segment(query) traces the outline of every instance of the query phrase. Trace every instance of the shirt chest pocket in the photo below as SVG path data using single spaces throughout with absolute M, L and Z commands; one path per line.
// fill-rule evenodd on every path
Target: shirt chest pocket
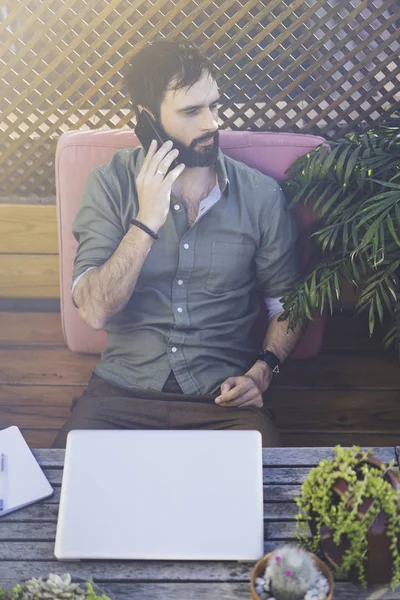
M 255 247 L 251 244 L 247 244 L 227 242 L 213 242 L 212 248 L 210 269 L 206 284 L 206 288 L 211 291 L 222 292 L 237 289 L 245 285 L 252 276 Z

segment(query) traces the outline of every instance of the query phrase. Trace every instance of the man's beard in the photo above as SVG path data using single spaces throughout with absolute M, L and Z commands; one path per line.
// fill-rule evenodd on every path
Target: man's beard
M 219 130 L 212 134 L 208 134 L 193 140 L 189 146 L 173 137 L 164 130 L 167 139 L 172 140 L 174 148 L 180 150 L 177 159 L 180 163 L 184 163 L 186 167 L 192 168 L 195 167 L 207 167 L 215 165 L 217 160 L 219 148 Z M 199 150 L 195 150 L 198 142 L 209 140 L 210 139 L 214 139 L 213 143 L 208 146 L 198 146 Z

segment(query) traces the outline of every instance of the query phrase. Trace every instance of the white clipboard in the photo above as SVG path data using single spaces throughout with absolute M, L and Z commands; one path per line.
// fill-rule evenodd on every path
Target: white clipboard
M 22 435 L 18 427 L 12 426 L 0 431 L 0 517 L 28 505 L 53 495 L 54 491 Z

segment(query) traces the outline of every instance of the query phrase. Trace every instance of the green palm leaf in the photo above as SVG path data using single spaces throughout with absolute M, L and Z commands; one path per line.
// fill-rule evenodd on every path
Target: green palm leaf
M 340 299 L 342 292 L 342 277 L 361 289 L 356 311 L 368 310 L 369 329 L 372 334 L 377 319 L 386 324 L 385 314 L 400 321 L 400 309 L 396 308 L 400 302 L 400 128 L 378 125 L 367 132 L 346 134 L 343 138 L 327 142 L 305 156 L 298 158 L 291 167 L 286 189 L 292 205 L 299 203 L 312 205 L 317 218 L 310 244 L 321 252 L 322 259 L 314 268 L 284 299 L 284 311 L 292 329 L 299 322 L 304 323 L 313 318 L 316 311 L 333 310 L 333 298 Z M 396 330 L 391 321 L 385 340 L 385 347 L 400 343 L 400 323 Z

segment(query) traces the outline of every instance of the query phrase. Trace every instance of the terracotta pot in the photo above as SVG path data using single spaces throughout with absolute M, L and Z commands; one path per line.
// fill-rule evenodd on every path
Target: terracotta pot
M 387 516 L 382 510 L 374 520 L 367 534 L 368 546 L 368 552 L 366 566 L 366 580 L 368 586 L 379 584 L 385 584 L 389 583 L 392 577 L 392 557 L 390 547 L 390 541 L 386 534 L 387 526 Z M 349 546 L 348 541 L 344 536 L 339 546 L 334 543 L 332 531 L 327 527 L 323 526 L 321 529 L 321 548 L 327 560 L 335 569 L 341 564 L 344 553 Z M 395 490 L 400 490 L 400 478 L 395 471 L 389 470 L 385 476 L 385 480 L 389 482 Z M 348 483 L 342 479 L 338 479 L 333 488 L 339 498 L 348 490 Z M 359 511 L 359 517 L 362 518 L 367 512 L 372 503 L 372 499 L 365 499 L 360 506 Z M 369 457 L 366 462 L 372 466 L 379 466 L 385 463 L 374 457 Z M 358 579 L 357 572 L 353 569 L 349 574 L 349 579 L 357 583 Z M 310 524 L 310 528 L 313 534 L 315 534 L 315 525 Z M 398 541 L 398 549 L 400 553 L 400 538 Z M 360 462 L 360 466 L 364 463 Z
M 252 571 L 250 583 L 251 594 L 253 600 L 260 600 L 259 596 L 255 590 L 255 582 L 258 577 L 263 577 L 267 564 L 269 560 L 273 553 L 270 553 L 266 555 L 256 563 Z M 332 600 L 333 596 L 334 586 L 334 579 L 332 573 L 326 564 L 322 562 L 319 558 L 312 554 L 311 555 L 319 571 L 322 572 L 329 582 L 330 590 L 326 600 Z

